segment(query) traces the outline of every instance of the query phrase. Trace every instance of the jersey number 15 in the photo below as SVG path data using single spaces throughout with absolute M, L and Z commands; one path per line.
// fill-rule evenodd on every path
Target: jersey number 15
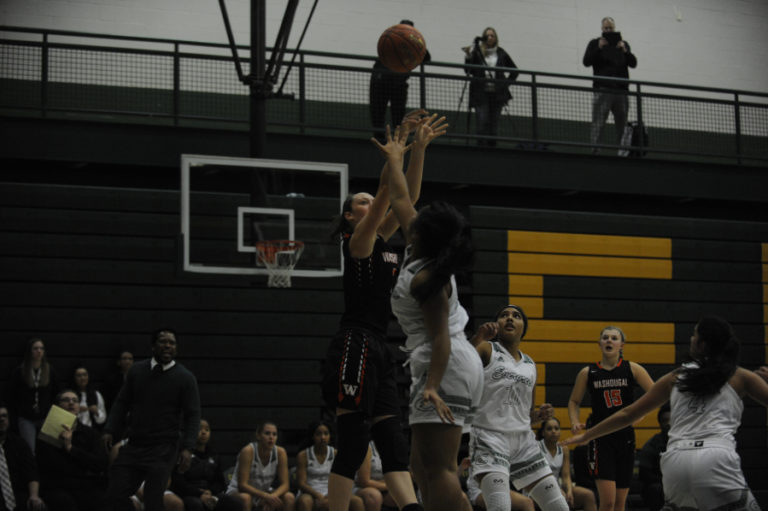
M 609 390 L 604 390 L 604 397 L 605 403 L 607 408 L 610 408 L 622 405 L 622 398 L 620 389 L 613 389 Z

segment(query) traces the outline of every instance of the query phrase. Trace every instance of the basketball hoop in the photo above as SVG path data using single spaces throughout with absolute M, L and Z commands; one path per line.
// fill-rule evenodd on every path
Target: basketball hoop
M 291 274 L 293 269 L 301 256 L 304 249 L 304 243 L 300 241 L 290 240 L 270 240 L 256 242 L 255 247 L 257 255 L 257 262 L 263 264 L 266 268 L 269 274 L 268 281 L 268 287 L 273 287 L 284 288 L 291 287 Z

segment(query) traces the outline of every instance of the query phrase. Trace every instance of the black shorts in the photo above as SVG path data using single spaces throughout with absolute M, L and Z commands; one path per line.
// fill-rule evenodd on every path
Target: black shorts
M 334 338 L 328 348 L 322 387 L 323 398 L 328 406 L 335 409 L 340 408 L 362 412 L 365 416 L 371 418 L 386 415 L 400 416 L 400 409 L 395 376 L 395 358 L 384 337 L 360 328 L 347 328 L 340 331 Z
M 588 465 L 592 476 L 596 479 L 615 481 L 617 488 L 629 488 L 633 474 L 634 466 L 635 443 L 634 432 L 632 427 L 592 441 L 588 445 Z

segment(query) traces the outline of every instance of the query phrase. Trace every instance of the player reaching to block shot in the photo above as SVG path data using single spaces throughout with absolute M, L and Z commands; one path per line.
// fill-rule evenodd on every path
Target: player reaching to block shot
M 341 235 L 344 260 L 344 284 L 345 309 L 338 331 L 328 349 L 323 386 L 325 402 L 337 412 L 338 451 L 329 480 L 329 511 L 347 511 L 354 484 L 355 475 L 366 455 L 371 437 L 382 457 L 382 466 L 387 487 L 400 509 L 409 511 L 421 509 L 417 501 L 408 467 L 408 447 L 400 423 L 400 409 L 395 376 L 395 358 L 386 343 L 386 330 L 391 314 L 390 295 L 398 274 L 398 255 L 386 242 L 399 227 L 398 218 L 389 212 L 389 174 L 396 171 L 402 175 L 402 160 L 394 170 L 389 163 L 384 163 L 376 196 L 363 192 L 351 195 L 345 202 L 334 233 Z M 416 203 L 420 193 L 425 151 L 430 142 L 446 132 L 445 119 L 436 116 L 424 117 L 425 111 L 415 111 L 407 115 L 399 134 L 405 138 L 412 129 L 419 127 L 412 144 L 407 176 L 410 203 Z
M 387 159 L 390 171 L 390 202 L 405 235 L 407 244 L 402 268 L 392 295 L 392 308 L 405 334 L 411 372 L 409 419 L 412 433 L 411 466 L 427 511 L 472 509 L 456 477 L 458 453 L 462 430 L 469 425 L 482 393 L 482 365 L 476 351 L 467 341 L 464 331 L 469 316 L 459 302 L 454 274 L 471 266 L 473 252 L 469 236 L 469 225 L 457 210 L 445 202 L 434 202 L 417 213 L 409 199 L 408 185 L 401 169 L 403 156 L 407 147 L 398 127 L 392 136 L 387 129 L 387 142 L 384 146 L 376 140 L 371 139 Z M 417 139 L 434 130 L 425 123 L 417 128 Z

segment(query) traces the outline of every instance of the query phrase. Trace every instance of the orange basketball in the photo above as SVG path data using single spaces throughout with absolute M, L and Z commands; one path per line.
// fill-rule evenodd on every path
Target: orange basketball
M 377 48 L 378 56 L 384 66 L 392 71 L 404 73 L 413 69 L 421 63 L 426 53 L 426 45 L 422 34 L 412 26 L 404 24 L 398 24 L 386 29 L 379 38 Z

